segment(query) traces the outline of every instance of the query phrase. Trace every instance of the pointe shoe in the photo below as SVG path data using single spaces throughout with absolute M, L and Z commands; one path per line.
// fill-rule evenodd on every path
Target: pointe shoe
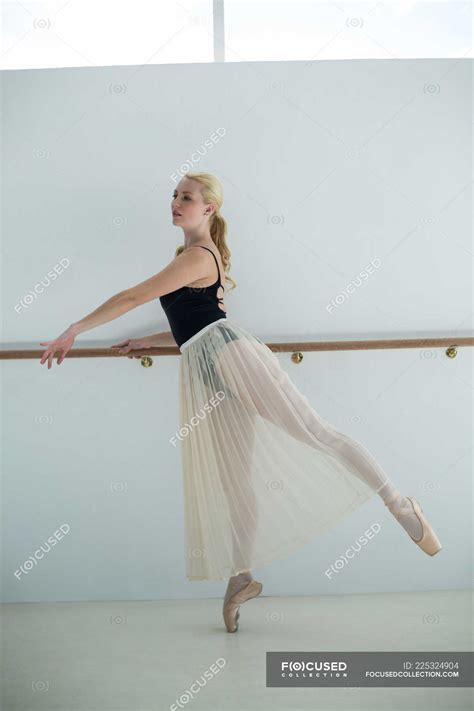
M 239 608 L 242 603 L 250 599 L 259 595 L 262 591 L 263 585 L 259 582 L 252 580 L 249 584 L 234 594 L 223 608 L 223 616 L 227 631 L 228 632 L 236 632 L 238 629 L 238 620 L 240 616 Z
M 422 535 L 421 539 L 417 540 L 410 534 L 408 534 L 413 541 L 426 553 L 432 556 L 439 552 L 442 548 L 441 544 L 438 538 L 422 512 L 423 511 L 418 501 L 411 496 L 404 497 L 409 500 L 411 504 L 409 507 L 393 506 L 393 502 L 398 498 L 398 494 L 394 494 L 385 501 L 385 505 L 388 506 L 393 515 L 398 519 L 404 514 L 415 513 L 419 520 L 422 527 Z

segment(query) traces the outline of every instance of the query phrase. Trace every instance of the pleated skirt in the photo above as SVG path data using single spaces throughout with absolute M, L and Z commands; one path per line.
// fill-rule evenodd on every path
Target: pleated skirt
M 188 580 L 224 580 L 241 572 L 259 569 L 274 560 L 284 558 L 340 522 L 375 494 L 389 479 L 372 455 L 357 441 L 333 427 L 320 416 L 292 382 L 275 354 L 259 339 L 230 317 L 224 317 L 203 328 L 181 346 L 179 377 L 179 410 L 180 428 L 177 434 L 181 449 L 183 484 L 186 574 Z

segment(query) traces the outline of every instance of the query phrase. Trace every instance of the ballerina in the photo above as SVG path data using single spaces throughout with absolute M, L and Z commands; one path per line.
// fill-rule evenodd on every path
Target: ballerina
M 176 185 L 171 202 L 173 224 L 184 229 L 184 244 L 177 247 L 174 259 L 158 274 L 115 295 L 83 319 L 73 324 L 57 339 L 40 343 L 48 347 L 40 360 L 50 368 L 56 351 L 60 366 L 78 334 L 116 318 L 146 302 L 159 298 L 172 331 L 137 339 L 127 339 L 111 346 L 132 358 L 134 351 L 155 345 L 177 344 L 181 353 L 179 365 L 179 431 L 169 439 L 173 446 L 180 442 L 183 473 L 186 575 L 189 580 L 228 580 L 222 611 L 227 632 L 237 632 L 240 604 L 261 594 L 263 584 L 253 579 L 252 570 L 281 559 L 340 522 L 376 493 L 419 548 L 433 557 L 442 547 L 416 498 L 403 496 L 376 460 L 359 442 L 338 430 L 322 419 L 282 368 L 277 357 L 266 344 L 228 316 L 224 300 L 223 276 L 235 286 L 235 282 L 225 273 L 231 267 L 226 222 L 220 211 L 223 200 L 222 186 L 216 177 L 208 173 L 189 173 Z

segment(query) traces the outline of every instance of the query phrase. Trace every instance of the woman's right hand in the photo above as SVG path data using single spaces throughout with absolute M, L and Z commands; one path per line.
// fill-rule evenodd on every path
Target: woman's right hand
M 150 337 L 141 337 L 143 338 L 131 339 L 127 339 L 119 343 L 113 345 L 110 347 L 117 350 L 120 355 L 125 355 L 134 350 L 144 350 L 142 349 L 153 347 L 153 344 Z M 135 355 L 128 355 L 129 358 L 140 358 L 143 356 Z

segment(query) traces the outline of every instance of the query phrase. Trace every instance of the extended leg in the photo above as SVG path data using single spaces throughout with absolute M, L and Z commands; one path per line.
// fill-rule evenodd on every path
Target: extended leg
M 376 491 L 387 504 L 390 511 L 394 514 L 402 508 L 406 513 L 398 517 L 399 522 L 415 540 L 421 539 L 422 529 L 418 516 L 410 510 L 409 501 L 402 495 L 371 453 L 356 440 L 333 427 L 319 416 L 307 399 L 297 388 L 280 365 L 279 361 L 269 349 L 259 346 L 260 357 L 256 357 L 252 345 L 242 339 L 228 344 L 219 352 L 219 366 L 222 371 L 222 376 L 239 398 L 262 417 L 276 425 L 297 439 L 317 448 L 322 444 L 336 456 L 348 463 L 350 471 Z
M 317 448 L 322 444 L 334 455 L 345 460 L 354 474 L 377 490 L 390 481 L 387 475 L 369 451 L 351 437 L 337 430 L 319 416 L 307 399 L 292 382 L 272 352 L 261 346 L 260 357 L 255 357 L 254 345 L 242 339 L 226 344 L 219 353 L 219 363 L 223 378 L 242 401 L 260 415 L 297 439 Z

